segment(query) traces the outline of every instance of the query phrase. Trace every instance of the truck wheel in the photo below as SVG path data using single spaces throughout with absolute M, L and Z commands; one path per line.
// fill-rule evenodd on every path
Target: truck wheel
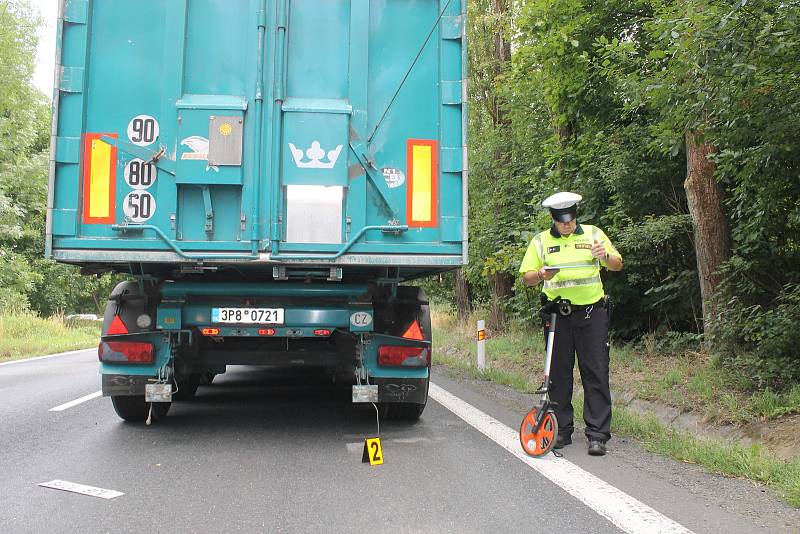
M 410 422 L 417 422 L 425 408 L 426 404 L 408 403 L 387 403 L 385 413 L 386 411 L 385 419 Z
M 425 341 L 432 341 L 432 329 L 430 309 L 428 303 L 413 305 L 412 302 L 427 302 L 427 298 L 420 287 L 400 286 L 398 290 L 398 298 L 404 303 L 394 308 L 395 323 L 388 333 L 395 335 L 401 335 L 403 330 L 411 320 L 417 319 Z M 384 419 L 411 422 L 417 422 L 424 410 L 427 402 L 428 386 L 430 379 L 430 374 L 426 381 L 425 402 L 421 403 L 382 403 L 382 414 Z
M 111 396 L 112 402 L 115 411 L 119 417 L 126 421 L 133 422 L 143 422 L 148 418 L 150 407 L 150 403 L 145 402 L 145 398 L 142 394 L 141 396 Z M 165 418 L 171 406 L 171 403 L 152 403 L 152 420 L 161 420 Z
M 200 375 L 201 376 L 200 385 L 210 385 L 212 384 L 214 379 L 217 375 L 217 373 L 211 372 L 205 372 Z
M 200 384 L 202 379 L 202 375 L 198 373 L 194 373 L 176 379 L 178 391 L 173 396 L 173 400 L 184 401 L 193 399 Z

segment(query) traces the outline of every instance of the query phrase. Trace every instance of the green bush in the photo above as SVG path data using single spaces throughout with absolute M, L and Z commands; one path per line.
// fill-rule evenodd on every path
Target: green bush
M 779 390 L 787 389 L 800 379 L 800 354 L 797 349 L 800 345 L 800 329 L 796 323 L 800 314 L 800 284 L 786 284 L 772 303 L 746 305 L 744 295 L 731 298 L 721 311 L 717 336 L 722 343 L 723 352 L 719 355 L 721 363 L 738 366 L 744 372 L 754 377 L 760 387 L 772 386 Z

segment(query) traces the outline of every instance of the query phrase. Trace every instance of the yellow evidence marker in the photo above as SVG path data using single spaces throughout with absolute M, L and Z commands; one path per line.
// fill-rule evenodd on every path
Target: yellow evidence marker
M 362 458 L 362 463 L 368 463 L 373 466 L 378 465 L 382 465 L 384 462 L 381 443 L 379 436 L 374 438 L 366 438 L 365 440 Z

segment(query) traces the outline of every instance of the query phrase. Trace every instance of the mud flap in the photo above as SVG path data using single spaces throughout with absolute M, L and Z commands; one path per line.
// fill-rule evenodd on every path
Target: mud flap
M 408 403 L 423 404 L 427 401 L 428 385 L 429 381 L 428 378 L 380 378 L 372 377 L 370 383 L 378 385 L 379 391 L 379 401 L 383 403 Z

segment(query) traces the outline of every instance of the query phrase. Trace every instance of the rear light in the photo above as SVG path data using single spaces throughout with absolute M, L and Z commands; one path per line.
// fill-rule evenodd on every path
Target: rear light
M 218 328 L 203 328 L 202 327 L 201 332 L 203 336 L 216 336 L 220 334 L 220 329 Z
M 314 330 L 314 335 L 316 336 L 327 337 L 331 335 L 332 331 L 328 329 L 317 329 L 319 330 Z
M 139 364 L 152 364 L 154 361 L 154 349 L 153 344 L 142 342 L 101 342 L 98 348 L 98 357 L 101 362 L 110 363 Z
M 109 328 L 107 335 L 113 335 L 128 334 L 129 332 L 127 328 L 121 319 L 119 315 L 115 315 Z
M 276 332 L 275 329 L 259 329 L 257 333 L 261 336 L 274 336 Z
M 410 325 L 402 336 L 403 338 L 417 340 L 425 340 L 421 330 L 420 326 L 417 320 L 414 320 L 412 324 Z
M 382 366 L 413 367 L 427 367 L 430 362 L 430 349 L 426 348 L 403 346 L 380 346 L 378 352 L 378 364 Z

